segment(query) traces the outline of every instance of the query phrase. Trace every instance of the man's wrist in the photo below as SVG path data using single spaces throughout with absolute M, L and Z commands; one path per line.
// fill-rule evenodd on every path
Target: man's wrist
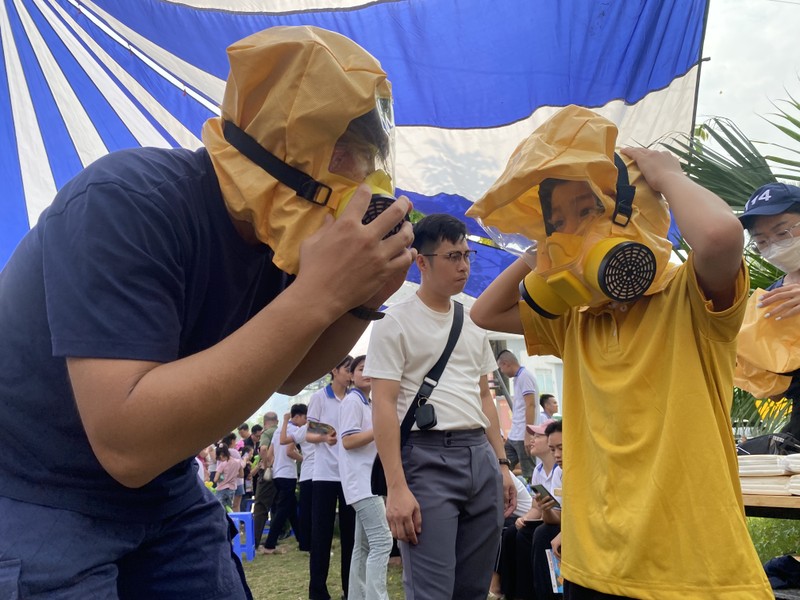
M 510 461 L 506 458 L 498 458 L 498 462 L 500 466 L 505 466 L 510 469 Z

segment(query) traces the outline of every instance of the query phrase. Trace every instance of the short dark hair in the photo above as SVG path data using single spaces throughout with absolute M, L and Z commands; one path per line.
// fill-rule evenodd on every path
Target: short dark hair
M 507 358 L 512 360 L 517 361 L 517 357 L 515 356 L 513 352 L 506 348 L 506 349 L 501 350 L 496 356 L 496 361 L 500 361 L 506 354 L 511 355 Z
M 414 225 L 414 240 L 411 246 L 420 254 L 429 253 L 440 243 L 445 240 L 455 244 L 466 238 L 467 232 L 466 225 L 458 219 L 448 214 L 438 213 L 426 216 Z
M 562 432 L 562 420 L 556 420 L 549 424 L 548 424 L 545 430 L 545 435 L 549 436 L 555 432 Z
M 308 408 L 306 404 L 298 403 L 291 406 L 290 412 L 290 416 L 293 417 L 300 415 L 307 415 Z
M 251 429 L 251 434 L 255 434 L 260 432 L 263 431 L 264 428 L 260 425 L 259 424 L 255 424 Z
M 365 360 L 366 355 L 359 355 L 354 358 L 350 363 L 348 369 L 351 374 L 354 373 L 359 364 Z
M 539 403 L 540 405 L 544 410 L 544 407 L 547 402 L 550 398 L 554 398 L 554 395 L 548 393 L 544 393 L 540 395 Z
M 249 425 L 246 423 L 242 423 L 238 428 L 239 431 L 245 429 L 249 430 Z

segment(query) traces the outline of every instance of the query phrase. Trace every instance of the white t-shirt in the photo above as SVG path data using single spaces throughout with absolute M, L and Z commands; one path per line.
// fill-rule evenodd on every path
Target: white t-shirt
M 522 517 L 531 509 L 533 502 L 532 496 L 525 485 L 520 479 L 512 474 L 512 476 L 515 486 L 517 494 L 517 499 L 516 506 L 513 512 L 513 516 Z
M 512 418 L 512 424 L 508 434 L 508 440 L 521 441 L 525 440 L 526 413 L 524 396 L 528 394 L 533 394 L 535 399 L 538 395 L 538 391 L 535 378 L 529 370 L 521 366 L 515 376 L 513 384 L 514 392 L 514 396 Z M 536 419 L 538 410 L 538 404 L 535 400 L 534 405 L 534 416 L 533 423 L 536 423 Z
M 375 443 L 373 441 L 363 446 L 347 450 L 340 441 L 339 455 L 340 459 L 339 466 L 343 491 L 346 503 L 350 505 L 360 500 L 373 496 L 371 489 L 371 471 L 377 452 Z M 339 422 L 341 429 L 339 437 L 342 441 L 346 436 L 372 430 L 372 408 L 369 400 L 359 389 L 352 389 L 346 396 L 340 406 L 340 417 Z
M 325 442 L 316 444 L 313 477 L 314 481 L 340 481 L 338 447 L 338 437 L 340 433 L 339 420 L 339 407 L 343 399 L 336 397 L 330 384 L 312 394 L 309 402 L 307 416 L 309 422 L 323 423 L 331 426 L 337 431 L 337 443 L 331 446 Z
M 271 442 L 274 454 L 273 469 L 273 478 L 297 479 L 297 467 L 296 460 L 288 456 L 289 445 L 281 445 L 280 440 L 280 428 L 274 432 Z M 295 424 L 289 423 L 287 426 L 287 434 L 290 428 L 296 428 Z
M 296 427 L 291 430 L 287 427 L 287 435 L 293 439 L 295 443 L 299 444 L 301 448 L 301 452 L 303 456 L 300 473 L 299 482 L 312 480 L 313 476 L 314 461 L 316 445 L 305 440 L 308 427 L 307 424 L 300 427 Z
M 416 294 L 387 308 L 385 318 L 374 323 L 369 342 L 364 371 L 365 376 L 401 382 L 397 406 L 398 420 L 402 421 L 424 378 L 439 358 L 446 345 L 453 318 L 453 303 L 447 313 L 439 313 L 426 306 Z M 465 430 L 489 427 L 489 422 L 482 410 L 479 385 L 480 377 L 491 373 L 496 367 L 486 331 L 473 324 L 466 309 L 462 331 L 437 386 L 431 395 L 430 402 L 434 407 L 438 422 L 433 430 Z

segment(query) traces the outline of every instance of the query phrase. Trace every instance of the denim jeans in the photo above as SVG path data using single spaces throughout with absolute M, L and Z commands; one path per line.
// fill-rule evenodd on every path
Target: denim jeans
M 232 508 L 233 499 L 235 490 L 231 489 L 219 490 L 219 488 L 216 492 L 216 497 L 223 507 L 228 508 Z
M 348 600 L 388 600 L 386 581 L 388 560 L 392 547 L 392 536 L 387 522 L 384 502 L 381 497 L 373 496 L 357 501 L 352 505 L 356 514 L 355 538 L 350 568 Z

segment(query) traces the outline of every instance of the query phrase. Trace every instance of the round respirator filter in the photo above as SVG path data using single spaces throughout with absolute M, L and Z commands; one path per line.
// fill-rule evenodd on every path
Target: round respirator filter
M 627 241 L 618 244 L 608 251 L 601 262 L 598 271 L 598 283 L 603 293 L 613 300 L 621 302 L 632 301 L 642 296 L 654 281 L 656 273 L 656 259 L 652 250 L 642 243 Z
M 362 219 L 362 223 L 365 225 L 373 221 L 393 203 L 395 202 L 395 199 L 385 195 L 373 194 L 372 198 Z M 385 239 L 390 236 L 396 234 L 402 226 L 404 221 L 409 220 L 407 215 L 404 220 L 399 222 L 384 238 Z

